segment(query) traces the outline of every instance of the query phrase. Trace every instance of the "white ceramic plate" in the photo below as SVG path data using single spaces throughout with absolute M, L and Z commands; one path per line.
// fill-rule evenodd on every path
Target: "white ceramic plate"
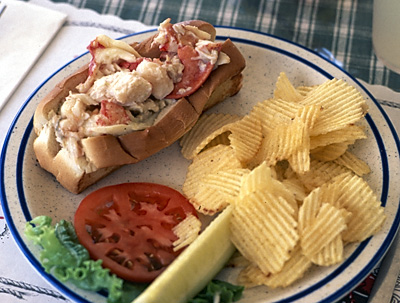
M 213 111 L 236 114 L 246 114 L 256 102 L 261 101 L 271 96 L 279 73 L 283 70 L 295 85 L 308 85 L 319 84 L 334 77 L 344 79 L 359 89 L 367 100 L 370 110 L 364 122 L 367 130 L 368 138 L 357 143 L 354 149 L 355 153 L 368 162 L 373 171 L 366 178 L 386 208 L 387 219 L 381 231 L 375 236 L 358 245 L 353 245 L 346 248 L 345 253 L 346 259 L 342 264 L 327 268 L 313 267 L 304 278 L 285 289 L 270 290 L 264 287 L 255 288 L 245 292 L 242 302 L 332 302 L 339 299 L 353 289 L 371 272 L 387 250 L 398 228 L 400 217 L 399 201 L 400 187 L 397 183 L 400 179 L 399 140 L 393 127 L 385 113 L 370 93 L 363 88 L 354 78 L 330 62 L 311 51 L 287 41 L 268 35 L 241 29 L 219 27 L 217 31 L 218 39 L 231 38 L 244 54 L 247 64 L 244 74 L 243 88 L 240 93 L 214 108 Z M 32 148 L 32 143 L 35 136 L 32 130 L 32 117 L 37 104 L 59 81 L 90 60 L 89 54 L 85 54 L 54 73 L 28 99 L 16 117 L 7 136 L 1 156 L 1 196 L 4 213 L 11 231 L 20 248 L 38 272 L 54 286 L 71 299 L 80 302 L 105 302 L 105 298 L 99 294 L 85 292 L 61 283 L 43 271 L 38 260 L 39 249 L 31 243 L 23 236 L 25 223 L 37 215 L 49 215 L 56 221 L 63 219 L 72 220 L 74 212 L 82 198 L 90 192 L 106 185 L 137 181 L 145 181 L 165 184 L 179 190 L 183 182 L 188 163 L 180 154 L 177 143 L 144 161 L 134 165 L 124 167 L 96 184 L 79 195 L 70 194 L 59 185 L 52 176 L 44 171 L 38 166 Z M 142 40 L 152 34 L 151 31 L 124 38 L 129 42 Z M 221 275 L 232 282 L 232 272 L 224 271 Z

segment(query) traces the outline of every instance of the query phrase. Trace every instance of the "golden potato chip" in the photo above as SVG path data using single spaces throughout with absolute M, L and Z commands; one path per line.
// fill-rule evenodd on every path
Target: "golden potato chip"
M 336 200 L 336 201 L 331 202 L 329 203 L 339 209 L 340 208 L 341 214 L 345 220 L 347 226 L 349 224 L 351 219 L 352 219 L 353 214 L 345 209 L 340 207 L 340 202 Z M 340 193 L 340 190 L 337 191 Z M 337 188 L 337 186 L 334 187 Z
M 312 264 L 310 260 L 302 254 L 301 250 L 299 244 L 291 253 L 289 260 L 285 264 L 280 272 L 273 274 L 265 274 L 254 264 L 250 264 L 240 272 L 238 278 L 238 282 L 246 287 L 252 287 L 260 285 L 266 285 L 272 288 L 285 287 L 291 284 L 302 277 L 306 271 L 310 268 Z
M 300 242 L 303 254 L 311 259 L 330 243 L 334 238 L 342 233 L 347 228 L 346 221 L 340 210 L 328 203 L 322 203 L 317 215 L 310 225 L 303 226 L 302 229 Z
M 303 277 L 305 272 L 310 268 L 312 264 L 310 260 L 305 256 L 303 254 L 301 250 L 300 245 L 297 245 L 295 249 L 292 252 L 289 260 L 285 264 L 280 272 L 273 274 L 269 275 L 265 281 L 265 285 L 266 285 L 272 288 L 283 287 L 290 285 L 297 280 Z
M 231 223 L 232 241 L 241 254 L 248 259 L 256 264 L 265 273 L 275 273 L 280 271 L 284 264 L 290 258 L 290 252 L 298 242 L 297 222 L 294 218 L 294 211 L 291 205 L 281 197 L 277 197 L 267 192 L 258 191 L 248 195 L 236 203 L 232 213 Z
M 294 119 L 291 123 L 287 124 L 283 124 L 277 127 L 274 132 L 270 132 L 266 137 L 266 143 L 265 160 L 268 165 L 272 166 L 276 164 L 279 160 L 289 159 L 289 157 L 303 146 L 304 139 L 306 134 L 305 123 L 299 119 Z
M 310 105 L 306 105 L 300 108 L 296 116 L 300 118 L 305 124 L 305 128 L 308 130 L 312 129 L 319 116 L 321 112 L 321 106 L 314 104 Z
M 318 85 L 314 85 L 312 86 L 300 86 L 296 87 L 297 92 L 303 96 L 304 97 L 306 96 L 312 91 L 316 88 L 318 87 Z
M 218 135 L 209 142 L 202 150 L 205 150 L 212 147 L 220 144 L 225 145 L 230 145 L 230 141 L 229 137 L 230 133 L 228 132 L 224 132 L 219 135 Z
M 355 174 L 347 173 L 336 177 L 332 182 L 340 189 L 340 196 L 337 203 L 343 208 L 352 214 L 348 223 L 347 224 L 348 228 L 346 232 L 343 233 L 343 240 L 349 242 L 360 242 L 375 234 L 382 226 L 386 218 L 384 213 L 384 209 L 381 204 L 376 195 L 365 180 Z
M 308 133 L 308 131 L 304 130 L 303 133 L 303 138 L 301 146 L 293 154 L 289 156 L 288 160 L 290 165 L 293 170 L 294 171 L 299 174 L 303 174 L 308 171 L 309 171 L 310 167 L 310 143 Z
M 284 105 L 284 100 L 273 100 L 263 101 L 266 105 L 264 108 L 261 103 L 259 107 L 255 107 L 250 115 L 251 117 L 255 116 L 262 121 L 264 137 L 260 143 L 258 151 L 251 159 L 248 163 L 248 167 L 255 167 L 266 160 L 271 167 L 279 161 L 284 159 L 288 159 L 301 148 L 300 156 L 295 156 L 295 161 L 301 159 L 308 160 L 307 155 L 308 138 L 307 127 L 311 127 L 318 115 L 318 111 L 315 106 L 304 106 L 291 107 L 290 110 L 279 118 L 279 113 L 277 117 L 271 116 L 263 118 L 263 110 L 269 110 L 268 106 Z M 271 122 L 267 119 L 273 119 Z M 295 162 L 300 164 L 301 162 Z
M 280 181 L 273 178 L 272 181 L 272 185 L 270 191 L 273 194 L 278 197 L 282 197 L 292 208 L 293 212 L 293 216 L 296 220 L 297 219 L 298 211 L 298 204 L 295 197 L 294 193 L 283 183 Z
M 352 142 L 348 144 L 352 144 L 356 141 L 354 140 L 363 139 L 367 137 L 364 131 L 360 126 L 354 125 L 350 125 L 345 128 L 333 131 L 328 133 L 310 137 L 310 149 L 312 150 L 316 148 L 321 146 L 325 146 L 336 143 Z
M 245 163 L 246 167 L 250 169 L 253 169 L 265 162 L 266 156 L 267 154 L 269 141 L 268 140 L 264 135 L 261 141 L 260 147 L 258 151 L 254 156 L 249 162 Z
M 297 202 L 294 195 L 292 191 L 276 178 L 274 171 L 271 167 L 267 166 L 266 162 L 263 162 L 262 164 L 255 168 L 250 172 L 243 177 L 239 195 L 239 199 L 245 199 L 248 194 L 254 193 L 258 191 L 266 191 L 272 194 L 277 197 L 283 197 L 291 206 L 294 211 L 294 217 L 297 217 L 297 213 L 298 207 Z
M 341 213 L 347 226 L 347 230 L 342 235 L 344 241 L 349 242 L 355 242 L 362 241 L 374 234 L 381 226 L 385 220 L 384 208 L 380 206 L 380 202 L 366 181 L 360 177 L 350 172 L 346 172 L 335 177 L 329 182 L 314 190 L 304 200 L 303 204 L 300 208 L 299 213 L 299 232 L 301 236 L 307 223 L 303 223 L 313 216 L 312 215 L 318 207 L 316 203 L 323 201 L 337 208 Z
M 318 253 L 312 257 L 311 258 L 312 263 L 313 263 L 320 266 L 329 266 L 342 262 L 344 257 L 343 258 L 344 246 L 343 241 L 341 235 L 338 235 L 329 243 Z
M 322 201 L 320 197 L 321 189 L 317 188 L 310 193 L 304 200 L 302 204 L 299 209 L 298 218 L 298 231 L 301 238 L 302 235 L 306 227 L 312 225 L 319 211 L 322 204 Z
M 267 99 L 267 100 L 260 102 L 254 106 L 249 115 L 252 116 L 254 115 L 261 121 L 263 130 L 264 133 L 273 132 L 277 126 L 290 123 L 294 118 L 299 110 L 302 106 L 298 104 L 280 99 Z
M 298 226 L 299 234 L 302 235 L 306 227 L 312 225 L 321 207 L 322 203 L 328 203 L 333 206 L 339 209 L 342 207 L 337 204 L 338 198 L 340 194 L 338 187 L 328 182 L 311 191 L 304 199 L 302 204 L 299 209 Z M 342 211 L 342 216 L 346 217 L 344 213 Z
M 247 169 L 238 168 L 238 169 L 221 170 L 215 173 L 210 174 L 203 178 L 201 182 L 206 186 L 203 187 L 213 188 L 223 195 L 227 196 L 227 197 L 232 199 L 235 197 L 239 196 L 242 184 L 242 180 L 251 172 Z
M 216 189 L 205 186 L 199 186 L 198 191 L 194 195 L 189 198 L 189 200 L 198 212 L 207 215 L 211 216 L 221 211 L 231 203 L 232 203 L 232 198 L 222 193 Z
M 305 172 L 309 171 L 310 167 L 310 160 L 309 149 L 305 146 L 298 151 L 291 155 L 288 160 L 290 164 L 294 171 L 300 174 L 304 174 Z
M 338 201 L 341 192 L 339 187 L 332 183 L 328 182 L 313 190 L 304 200 L 299 210 L 298 231 L 302 240 L 309 227 L 316 223 L 317 218 L 320 214 L 323 205 L 327 204 L 331 206 L 335 209 L 336 217 L 341 217 L 340 219 L 345 226 L 350 221 L 351 213 L 342 208 Z M 343 260 L 343 243 L 341 234 L 339 234 L 329 242 L 322 243 L 322 249 L 314 255 L 307 255 L 313 263 L 323 266 L 327 266 L 335 264 Z M 326 237 L 325 233 L 321 234 L 317 233 L 321 237 Z
M 255 287 L 261 285 L 265 285 L 265 282 L 267 278 L 268 274 L 264 274 L 256 264 L 252 263 L 250 263 L 244 268 L 240 271 L 237 279 L 237 283 L 244 286 L 246 288 L 250 288 Z
M 359 176 L 365 175 L 370 173 L 370 168 L 367 163 L 360 159 L 355 155 L 349 151 L 347 150 L 345 153 L 338 158 L 334 160 L 334 162 L 345 167 L 346 167 L 355 173 Z
M 344 154 L 347 151 L 348 147 L 351 143 L 352 142 L 343 142 L 339 143 L 335 143 L 325 146 L 318 147 L 310 151 L 311 154 L 313 159 L 316 159 L 322 161 L 332 161 L 338 158 Z
M 318 187 L 311 192 L 308 196 L 304 198 L 303 202 L 299 209 L 298 226 L 299 233 L 301 237 L 304 232 L 305 228 L 313 224 L 321 207 L 325 192 L 322 187 Z M 334 193 L 331 194 L 334 196 Z
M 239 196 L 242 200 L 246 195 L 253 193 L 257 191 L 261 191 L 266 189 L 269 190 L 272 185 L 272 171 L 270 167 L 264 162 L 255 168 L 246 175 L 242 180 Z
M 277 99 L 282 99 L 288 101 L 296 102 L 300 101 L 304 98 L 303 97 L 296 89 L 292 84 L 285 73 L 281 72 L 277 80 L 275 89 L 274 94 L 274 98 Z
M 282 182 L 289 191 L 292 192 L 292 193 L 297 201 L 303 201 L 307 195 L 306 190 L 304 186 L 298 178 L 287 178 L 289 179 L 284 179 Z
M 201 222 L 198 218 L 191 214 L 182 221 L 172 229 L 173 233 L 179 238 L 173 242 L 173 251 L 177 251 L 186 246 L 190 244 L 196 239 L 200 232 L 201 228 Z
M 329 181 L 333 178 L 345 172 L 348 172 L 348 169 L 331 161 L 326 162 L 313 159 L 311 159 L 310 166 L 310 170 L 304 174 L 299 174 L 298 177 L 299 179 L 305 187 L 307 189 L 310 191 L 320 186 Z
M 211 141 L 223 133 L 227 130 L 223 127 L 240 119 L 240 117 L 227 114 L 203 114 L 199 119 L 192 129 L 184 135 L 180 141 L 180 144 L 182 147 L 181 151 L 183 156 L 188 159 L 192 159 L 197 154 Z
M 249 264 L 250 266 L 250 261 L 248 260 L 236 250 L 232 256 L 228 261 L 226 265 L 228 267 L 247 267 Z
M 237 158 L 236 158 L 234 150 L 230 146 L 222 145 L 218 145 L 206 150 L 194 158 L 193 162 L 189 165 L 185 181 L 183 185 L 182 189 L 184 193 L 188 198 L 192 197 L 199 191 L 199 187 L 202 186 L 201 180 L 206 176 L 211 173 L 217 172 L 225 169 L 226 170 L 232 168 L 241 168 L 241 164 Z
M 292 168 L 296 173 L 303 174 L 310 169 L 310 130 L 312 129 L 315 122 L 319 116 L 321 110 L 319 106 L 315 105 L 306 105 L 299 110 L 295 119 L 300 119 L 304 124 L 303 136 L 301 145 L 299 146 L 297 150 L 292 153 L 288 158 L 289 163 Z
M 234 123 L 229 125 L 228 129 L 229 129 L 231 133 L 229 136 L 232 148 L 235 150 L 237 158 L 242 162 L 245 163 L 249 162 L 256 154 L 260 148 L 263 136 L 262 129 L 261 121 L 255 116 L 245 116 L 240 120 Z
M 317 135 L 340 129 L 348 125 L 354 124 L 366 114 L 368 108 L 366 102 L 360 93 L 353 87 L 342 80 L 332 79 L 321 84 L 304 98 L 300 103 L 305 105 L 312 104 L 316 104 L 321 105 L 323 109 L 311 132 L 311 135 Z

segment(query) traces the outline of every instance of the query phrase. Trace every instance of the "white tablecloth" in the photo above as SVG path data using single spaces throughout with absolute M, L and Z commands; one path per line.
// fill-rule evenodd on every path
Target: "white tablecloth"
M 85 10 L 79 10 L 69 5 L 52 3 L 46 0 L 30 1 L 39 5 L 48 7 L 68 14 L 68 19 L 57 35 L 39 59 L 0 112 L 0 147 L 2 147 L 5 136 L 14 117 L 21 106 L 34 90 L 55 71 L 79 55 L 85 52 L 89 41 L 100 34 L 105 34 L 111 37 L 116 38 L 132 33 L 146 30 L 150 28 L 139 22 L 133 21 L 124 21 L 114 16 L 101 16 L 93 11 Z M 66 298 L 59 293 L 45 280 L 39 275 L 26 259 L 19 249 L 6 225 L 1 208 L 0 209 L 0 302 L 5 303 L 27 303 L 66 302 Z M 7 72 L 0 69 L 0 73 Z
M 69 5 L 52 3 L 47 0 L 35 0 L 30 2 L 64 12 L 68 15 L 67 21 L 20 85 L 0 112 L 0 147 L 1 147 L 9 127 L 18 110 L 34 90 L 56 70 L 85 51 L 89 41 L 99 34 L 106 34 L 114 38 L 120 37 L 131 33 L 145 30 L 150 28 L 141 23 L 134 21 L 126 21 L 114 16 L 101 16 L 90 10 L 79 10 Z M 0 210 L 0 302 L 65 302 L 66 298 L 56 291 L 42 278 L 36 272 L 20 251 L 7 228 L 1 209 Z M 400 94 L 381 86 L 373 86 L 363 82 L 366 87 L 380 102 L 389 115 L 398 131 L 400 131 Z M 5 71 L 0 69 L 0 73 Z

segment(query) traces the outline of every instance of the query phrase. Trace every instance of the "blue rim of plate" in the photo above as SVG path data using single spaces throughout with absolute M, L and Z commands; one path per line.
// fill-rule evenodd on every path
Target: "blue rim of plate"
M 60 68 L 47 78 L 27 99 L 15 117 L 6 136 L 3 147 L 0 160 L 1 165 L 0 178 L 0 196 L 5 218 L 12 234 L 20 249 L 38 272 L 49 282 L 61 292 L 70 298 L 80 302 L 91 303 L 84 298 L 69 289 L 62 283 L 51 275 L 45 272 L 40 263 L 25 244 L 13 221 L 5 194 L 4 170 L 7 148 L 14 128 L 20 116 L 27 105 L 41 88 L 52 78 L 63 69 L 86 54 L 86 52 L 80 56 L 72 60 Z M 400 210 L 398 209 L 396 216 L 385 240 L 374 256 L 364 268 L 360 270 L 356 276 L 341 288 L 334 292 L 328 297 L 322 299 L 317 303 L 327 303 L 339 299 L 348 293 L 362 281 L 371 271 L 383 256 L 390 245 L 397 231 L 400 221 Z M 316 52 L 305 47 L 285 39 L 277 37 L 273 35 L 247 29 L 225 26 L 216 26 L 216 28 L 221 28 L 251 32 L 257 34 L 285 42 L 312 54 L 325 61 L 342 72 L 362 89 L 375 104 L 381 113 L 388 125 L 396 143 L 397 151 L 400 152 L 400 142 L 394 127 L 386 113 L 370 92 L 363 87 L 358 81 L 340 67 L 330 61 Z M 27 143 L 33 128 L 33 116 L 27 126 L 23 135 L 17 159 L 16 175 L 16 179 L 21 208 L 27 222 L 32 219 L 25 199 L 22 176 L 23 160 Z M 364 250 L 370 239 L 367 239 L 359 245 L 349 258 L 344 261 L 338 268 L 319 282 L 296 294 L 288 298 L 277 301 L 275 303 L 288 303 L 301 298 L 320 288 L 337 276 Z M 327 78 L 332 79 L 332 75 L 308 60 L 281 48 L 277 47 L 261 42 L 228 36 L 222 36 L 218 35 L 217 40 L 224 40 L 228 38 L 235 42 L 251 45 L 276 52 L 292 58 L 310 67 Z M 371 117 L 367 114 L 366 119 L 374 135 L 380 151 L 383 171 L 383 178 L 381 200 L 383 207 L 387 202 L 389 183 L 389 173 L 388 158 L 383 141 L 377 128 Z M 146 31 L 135 33 L 121 38 L 121 39 L 156 31 L 152 29 Z

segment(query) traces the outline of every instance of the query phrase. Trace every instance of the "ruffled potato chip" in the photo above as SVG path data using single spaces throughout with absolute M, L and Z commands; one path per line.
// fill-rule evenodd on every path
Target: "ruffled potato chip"
M 349 146 L 352 142 L 342 142 L 340 143 L 334 143 L 326 146 L 322 146 L 314 149 L 310 151 L 311 154 L 313 158 L 322 161 L 331 161 L 335 160 L 340 157 L 347 151 Z
M 311 135 L 316 135 L 323 134 L 340 129 L 349 125 L 353 124 L 365 116 L 368 110 L 368 107 L 365 100 L 360 93 L 353 87 L 342 80 L 338 79 L 332 79 L 321 84 L 304 98 L 300 103 L 304 105 L 316 104 L 321 105 L 323 109 L 311 132 Z
M 355 173 L 359 176 L 362 176 L 370 173 L 370 168 L 367 163 L 360 159 L 352 153 L 350 151 L 346 151 L 345 153 L 338 158 L 334 160 L 334 162 L 345 167 L 349 169 Z
M 328 133 L 310 137 L 310 149 L 314 149 L 322 146 L 326 146 L 337 143 L 347 142 L 351 142 L 350 144 L 354 143 L 357 140 L 366 138 L 366 134 L 362 127 L 355 125 L 350 125 L 344 128 L 334 131 Z
M 330 266 L 343 261 L 345 245 L 350 242 L 359 242 L 377 233 L 385 220 L 384 209 L 370 187 L 360 176 L 371 172 L 367 164 L 349 151 L 351 145 L 367 136 L 364 129 L 356 123 L 367 113 L 367 106 L 361 94 L 343 80 L 333 79 L 320 85 L 295 87 L 282 72 L 277 81 L 273 97 L 256 104 L 249 114 L 243 117 L 215 114 L 206 116 L 198 122 L 206 124 L 197 126 L 181 140 L 183 154 L 194 162 L 189 166 L 183 190 L 197 210 L 207 215 L 214 215 L 227 207 L 233 207 L 230 225 L 232 242 L 240 254 L 240 262 L 234 265 L 244 267 L 238 277 L 238 282 L 247 287 L 265 285 L 272 288 L 285 287 L 300 279 L 313 264 L 320 266 Z
M 302 106 L 298 104 L 289 101 L 278 99 L 271 98 L 258 103 L 253 108 L 250 113 L 250 117 L 254 115 L 261 121 L 264 134 L 275 130 L 276 127 L 285 124 L 290 123 L 294 118 L 299 110 Z
M 274 94 L 274 98 L 294 102 L 298 102 L 302 100 L 304 98 L 302 94 L 298 91 L 296 89 L 292 84 L 285 73 L 281 72 L 277 80 L 275 89 Z
M 241 168 L 241 162 L 236 158 L 234 150 L 230 146 L 222 145 L 218 145 L 211 148 L 198 155 L 189 166 L 188 169 L 185 181 L 183 185 L 182 189 L 185 195 L 190 198 L 194 196 L 199 190 L 202 185 L 201 180 L 208 175 L 225 169 L 237 168 Z
M 182 137 L 180 141 L 180 145 L 182 146 L 181 152 L 184 157 L 188 159 L 193 159 L 195 155 L 199 153 L 214 139 L 225 132 L 227 132 L 225 126 L 239 120 L 241 117 L 225 114 L 203 114 L 199 119 L 192 129 Z
M 331 243 L 337 236 L 341 235 L 343 231 L 347 229 L 346 221 L 340 210 L 328 203 L 322 203 L 315 218 L 307 225 L 303 227 L 301 234 L 301 247 L 304 255 L 311 259 Z
M 240 252 L 247 258 L 258 266 L 265 274 L 279 272 L 282 268 L 284 264 L 290 257 L 290 253 L 298 242 L 297 223 L 295 216 L 295 212 L 290 204 L 281 197 L 273 195 L 265 191 L 256 191 L 248 195 L 236 203 L 232 213 L 231 223 L 232 241 Z
M 174 233 L 179 239 L 173 242 L 173 251 L 177 251 L 188 245 L 194 241 L 200 233 L 201 227 L 201 222 L 198 218 L 191 214 L 182 221 L 172 229 Z
M 240 120 L 228 126 L 230 133 L 229 138 L 232 147 L 235 151 L 237 157 L 241 162 L 245 164 L 251 161 L 259 150 L 263 139 L 262 124 L 257 116 L 245 116 Z

